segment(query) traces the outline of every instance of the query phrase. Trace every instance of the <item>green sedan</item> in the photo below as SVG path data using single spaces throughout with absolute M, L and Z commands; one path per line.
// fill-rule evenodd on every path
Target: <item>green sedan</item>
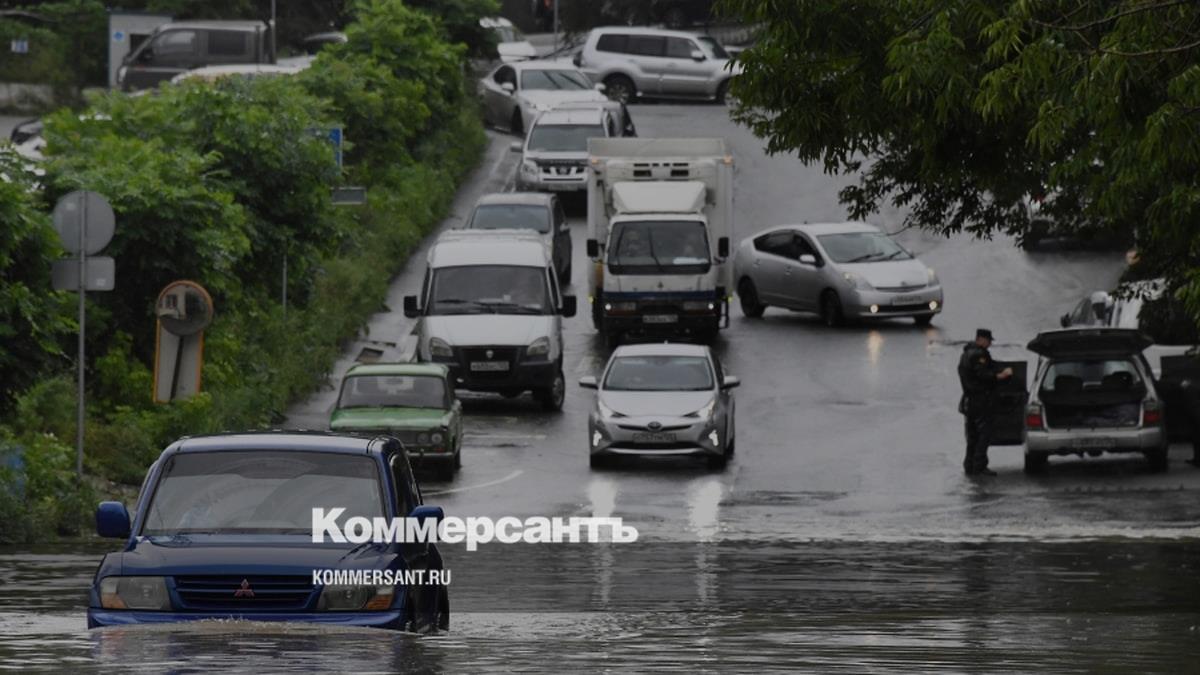
M 462 418 L 462 405 L 449 381 L 449 372 L 446 366 L 438 364 L 396 363 L 356 364 L 345 374 L 337 403 L 330 419 L 330 430 L 343 432 L 388 434 L 400 439 L 411 461 L 419 465 L 431 465 L 435 470 L 439 479 L 450 480 L 461 466 Z

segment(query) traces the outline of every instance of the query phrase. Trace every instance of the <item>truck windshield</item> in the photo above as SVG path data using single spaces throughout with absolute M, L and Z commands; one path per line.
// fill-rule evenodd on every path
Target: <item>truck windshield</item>
M 372 458 L 359 455 L 291 450 L 287 451 L 222 451 L 181 453 L 169 458 L 150 502 L 142 534 L 148 536 L 199 534 L 311 534 L 313 508 L 345 508 L 343 518 L 386 516 L 377 464 Z
M 829 257 L 835 262 L 842 263 L 875 262 L 894 260 L 909 260 L 912 256 L 889 237 L 881 232 L 855 232 L 838 234 L 820 235 L 817 238 Z
M 707 272 L 711 264 L 705 225 L 698 221 L 627 221 L 614 224 L 608 249 L 608 263 L 614 273 L 651 274 L 655 273 L 692 274 Z
M 602 138 L 606 136 L 603 126 L 599 125 L 581 125 L 548 124 L 544 125 L 535 125 L 530 134 L 527 149 L 532 151 L 553 152 L 587 152 L 587 143 L 589 138 Z
M 553 313 L 545 268 L 538 267 L 499 265 L 477 265 L 475 266 L 445 267 L 434 270 L 431 284 L 429 310 L 430 315 L 492 314 L 520 314 L 543 315 Z
M 380 375 L 356 375 L 345 380 L 337 406 L 339 409 L 392 407 L 409 408 L 426 408 L 441 409 L 446 407 L 446 394 L 445 383 L 441 378 L 432 376 Z
M 466 229 L 525 229 L 534 230 L 541 233 L 550 232 L 549 212 L 546 206 L 533 204 L 492 204 L 477 207 Z
M 604 389 L 610 391 L 705 391 L 713 388 L 713 376 L 706 358 L 690 356 L 664 356 L 633 356 L 621 357 L 614 360 L 605 379 Z

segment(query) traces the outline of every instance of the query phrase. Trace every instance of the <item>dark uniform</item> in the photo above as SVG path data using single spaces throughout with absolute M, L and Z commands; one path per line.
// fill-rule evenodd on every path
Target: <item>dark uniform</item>
M 973 342 L 965 346 L 958 365 L 958 373 L 963 392 L 959 409 L 965 416 L 966 452 L 963 466 L 966 475 L 976 475 L 988 470 L 987 452 L 991 437 L 991 418 L 994 406 L 994 391 L 998 383 L 997 376 L 1003 369 L 994 362 L 988 350 Z M 981 328 L 976 337 L 991 339 L 991 332 Z

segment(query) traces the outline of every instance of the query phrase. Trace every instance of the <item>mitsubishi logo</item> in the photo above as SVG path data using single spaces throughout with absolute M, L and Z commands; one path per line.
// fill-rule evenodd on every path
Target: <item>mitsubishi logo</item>
M 647 424 L 647 428 L 651 430 L 658 430 L 662 428 L 662 424 L 657 421 L 653 421 Z
M 494 356 L 494 350 L 490 349 L 487 349 L 485 353 L 486 357 L 490 359 Z
M 249 584 L 247 579 L 243 579 L 238 589 L 234 593 L 234 598 L 253 598 L 255 595 Z

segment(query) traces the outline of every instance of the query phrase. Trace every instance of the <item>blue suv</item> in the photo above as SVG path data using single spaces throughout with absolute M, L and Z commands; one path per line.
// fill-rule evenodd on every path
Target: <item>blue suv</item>
M 267 432 L 183 438 L 168 447 L 151 467 L 142 488 L 132 520 L 121 502 L 103 502 L 95 513 L 99 535 L 127 540 L 122 550 L 104 556 L 89 591 L 88 627 L 217 619 L 312 622 L 430 632 L 449 627 L 449 606 L 442 559 L 433 543 L 352 543 L 314 542 L 313 510 L 343 508 L 341 523 L 355 517 L 382 518 L 443 519 L 442 508 L 423 506 L 420 491 L 400 441 L 390 437 L 367 438 L 319 433 Z M 369 583 L 320 583 L 319 570 L 326 579 L 366 578 Z M 326 570 L 357 575 L 336 577 Z

